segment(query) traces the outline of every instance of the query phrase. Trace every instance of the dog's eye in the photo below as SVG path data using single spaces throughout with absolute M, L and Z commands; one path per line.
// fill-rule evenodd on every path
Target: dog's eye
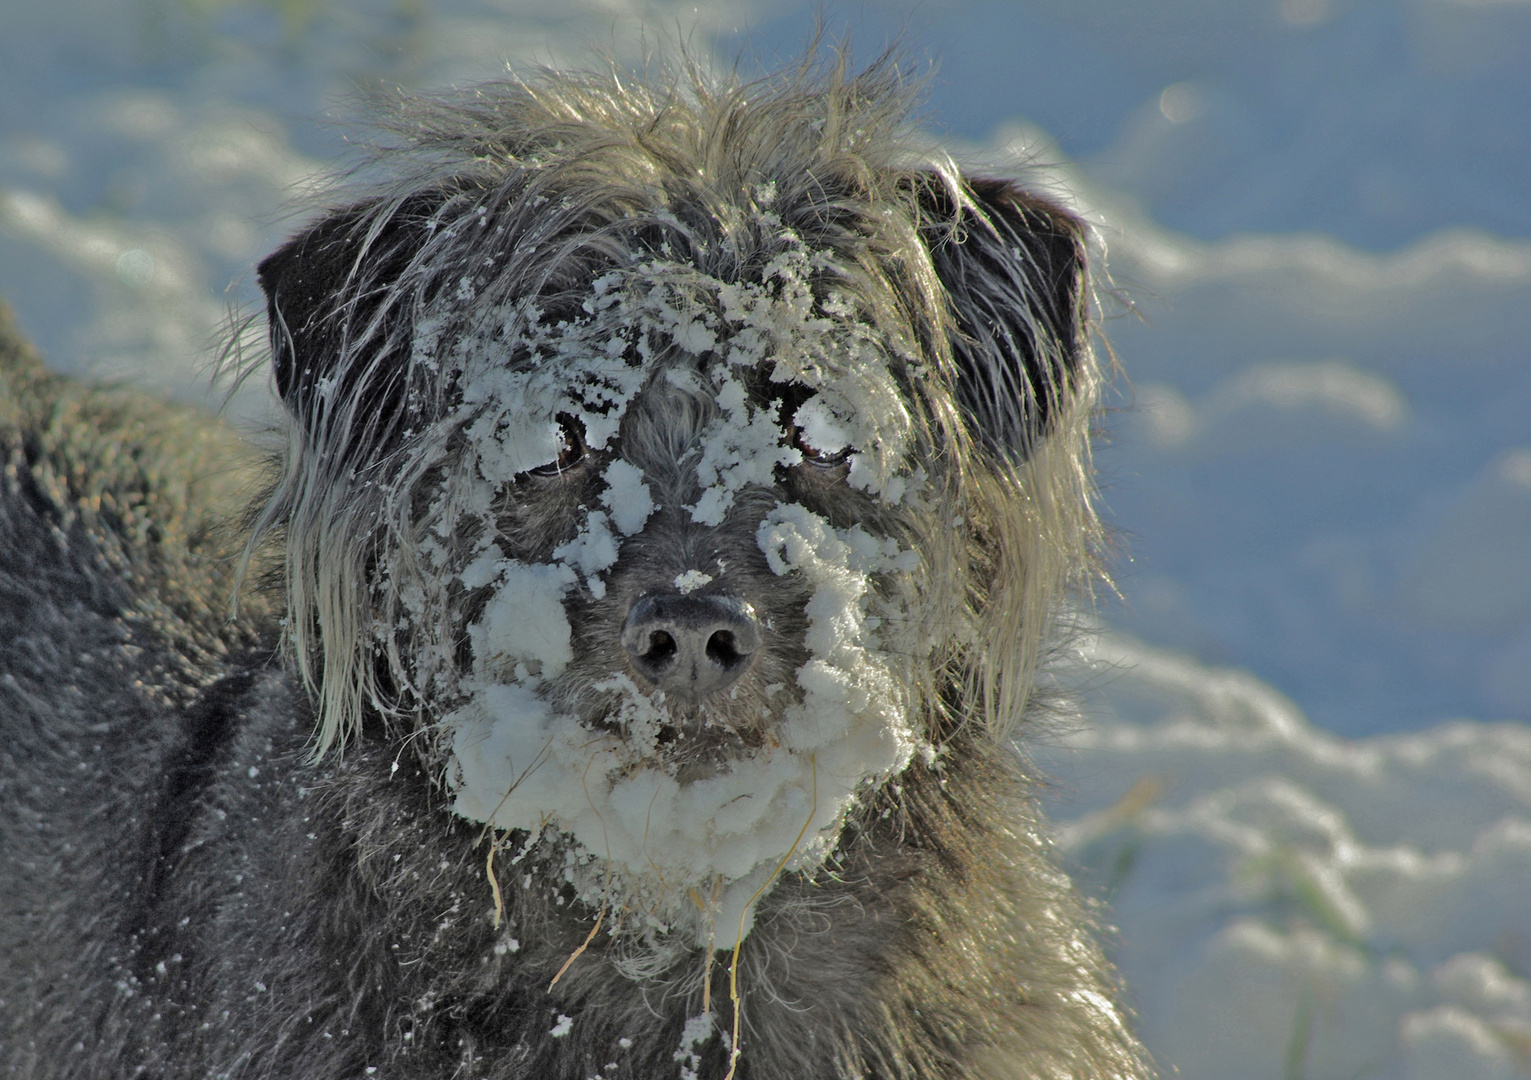
M 586 446 L 583 429 L 579 421 L 567 414 L 561 414 L 557 417 L 560 427 L 560 448 L 558 457 L 552 462 L 529 470 L 530 474 L 542 477 L 554 477 L 571 469 L 580 463 L 586 455 Z
M 792 445 L 802 454 L 804 465 L 829 470 L 844 465 L 855 452 L 840 422 L 815 392 L 799 384 L 786 384 L 780 391 L 780 413 L 783 423 L 791 431 Z M 827 450 L 815 443 L 841 443 L 839 449 Z M 810 430 L 814 435 L 813 439 L 808 438 Z
M 794 428 L 794 445 L 802 454 L 805 462 L 824 468 L 831 468 L 845 463 L 854 452 L 852 447 L 846 446 L 834 451 L 827 451 L 816 448 L 807 441 L 801 428 Z

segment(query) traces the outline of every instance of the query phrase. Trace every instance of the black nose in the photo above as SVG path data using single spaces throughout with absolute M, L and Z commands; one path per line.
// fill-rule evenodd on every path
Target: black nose
M 636 671 L 659 690 L 695 701 L 722 690 L 734 683 L 749 667 L 762 641 L 760 625 L 752 605 L 731 596 L 644 596 L 632 604 L 621 633 L 621 643 Z

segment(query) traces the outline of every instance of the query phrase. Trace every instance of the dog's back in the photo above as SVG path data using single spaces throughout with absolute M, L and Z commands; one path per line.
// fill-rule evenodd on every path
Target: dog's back
M 134 979 L 131 963 L 148 893 L 176 842 L 179 811 L 174 762 L 196 753 L 198 734 L 185 718 L 226 667 L 230 652 L 253 645 L 251 633 L 226 621 L 235 561 L 222 528 L 248 493 L 249 463 L 232 433 L 194 408 L 170 405 L 125 388 L 90 388 L 50 373 L 0 309 L 0 720 L 0 785 L 5 809 L 0 836 L 0 1057 L 15 1075 L 101 1075 L 104 1004 L 118 997 L 115 985 Z

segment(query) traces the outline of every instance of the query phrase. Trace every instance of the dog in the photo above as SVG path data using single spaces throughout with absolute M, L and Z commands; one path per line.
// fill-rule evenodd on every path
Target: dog
M 261 267 L 273 383 L 285 410 L 284 446 L 245 515 L 260 468 L 222 426 L 189 410 L 53 377 L 11 333 L 0 370 L 0 582 L 4 822 L 0 1056 L 6 1077 L 290 1078 L 1149 1077 L 1091 913 L 1052 859 L 1032 776 L 1012 741 L 1050 709 L 1037 678 L 1068 590 L 1089 581 L 1098 547 L 1087 439 L 1102 373 L 1090 341 L 1085 226 L 1013 181 L 970 178 L 910 130 L 907 80 L 889 56 L 860 71 L 810 62 L 756 84 L 708 77 L 683 64 L 648 84 L 619 73 L 552 73 L 398 103 L 370 165 Z

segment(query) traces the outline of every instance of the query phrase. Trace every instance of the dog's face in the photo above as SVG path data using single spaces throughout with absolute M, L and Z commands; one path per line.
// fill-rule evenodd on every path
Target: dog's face
M 265 262 L 277 385 L 296 421 L 285 492 L 292 613 L 300 653 L 314 628 L 325 652 L 321 705 L 335 711 L 365 696 L 397 714 L 405 701 L 440 751 L 442 774 L 459 816 L 563 844 L 567 880 L 595 907 L 616 900 L 643 927 L 690 925 L 698 942 L 727 948 L 749 930 L 751 902 L 778 872 L 823 864 L 856 802 L 920 757 L 933 763 L 944 717 L 965 692 L 963 657 L 987 644 L 974 576 L 995 565 L 974 532 L 1000 529 L 975 493 L 1030 453 L 1081 382 L 1079 236 L 1073 221 L 1010 188 L 907 175 L 879 193 L 787 177 L 730 187 L 730 200 L 603 207 L 589 187 L 589 159 L 564 162 L 587 186 L 561 192 L 547 167 L 506 167 L 497 182 L 356 205 L 320 222 Z
M 595 858 L 583 884 L 597 900 L 615 884 L 629 906 L 669 922 L 691 908 L 690 892 L 707 898 L 705 934 L 731 942 L 747 900 L 782 862 L 794 869 L 823 861 L 857 792 L 901 770 L 925 743 L 910 704 L 936 628 L 919 625 L 919 554 L 911 545 L 927 481 L 912 454 L 914 424 L 889 346 L 834 292 L 815 302 L 807 280 L 809 254 L 787 248 L 768 282 L 723 282 L 684 264 L 652 259 L 598 277 L 576 314 L 550 319 L 534 308 L 489 308 L 445 341 L 418 334 L 414 349 L 459 372 L 460 405 L 441 422 L 462 435 L 446 482 L 420 522 L 427 536 L 474 536 L 471 547 L 442 548 L 431 578 L 454 583 L 424 602 L 451 605 L 458 585 L 471 658 L 444 678 L 461 704 L 448 715 L 456 812 L 507 829 L 555 828 Z

